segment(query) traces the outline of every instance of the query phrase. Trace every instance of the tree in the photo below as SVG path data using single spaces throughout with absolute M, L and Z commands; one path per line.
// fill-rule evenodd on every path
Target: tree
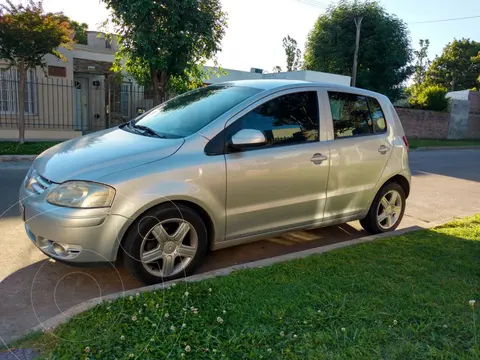
M 118 35 L 119 50 L 117 54 L 116 70 L 124 70 L 133 75 L 136 80 L 143 85 L 152 86 L 155 104 L 161 103 L 165 97 L 166 90 L 173 88 L 181 84 L 183 88 L 190 86 L 184 84 L 201 83 L 201 77 L 205 75 L 203 71 L 203 64 L 209 59 L 213 58 L 220 49 L 220 43 L 225 33 L 226 21 L 226 14 L 222 11 L 220 0 L 165 0 L 161 1 L 143 0 L 103 0 L 112 12 L 112 20 L 115 30 Z M 119 59 L 125 59 L 123 66 Z
M 435 58 L 429 67 L 426 73 L 426 80 L 429 84 L 440 85 L 448 89 L 455 90 L 475 89 L 480 90 L 480 43 L 469 39 L 456 40 L 446 45 L 441 55 Z
M 277 65 L 278 66 L 276 66 L 272 69 L 272 73 L 278 73 L 282 72 L 282 68 L 281 67 Z
M 19 114 L 18 118 L 19 136 L 19 142 L 24 144 L 25 122 L 24 124 L 25 108 L 24 101 L 27 70 L 39 67 L 45 68 L 46 64 L 44 56 L 50 54 L 60 59 L 65 60 L 64 56 L 59 52 L 58 47 L 70 48 L 73 43 L 73 32 L 68 22 L 62 19 L 63 14 L 44 13 L 41 1 L 30 0 L 26 5 L 21 4 L 15 5 L 9 0 L 7 0 L 7 4 L 0 5 L 0 58 L 7 60 L 9 65 L 17 68 L 19 77 Z
M 357 86 L 386 94 L 393 102 L 399 97 L 401 84 L 413 73 L 413 66 L 409 65 L 412 60 L 412 52 L 407 25 L 395 16 L 387 13 L 381 5 L 375 1 L 355 2 L 342 0 L 337 5 L 329 7 L 326 13 L 319 17 L 307 39 L 304 65 L 306 69 L 351 76 L 355 47 L 356 28 L 354 20 L 355 16 L 362 16 L 361 40 L 358 57 Z
M 413 52 L 416 59 L 414 67 L 414 71 L 413 80 L 414 85 L 419 85 L 424 82 L 425 78 L 425 74 L 430 64 L 428 57 L 429 39 L 419 39 L 419 50 L 414 50 Z
M 74 37 L 73 39 L 75 43 L 87 45 L 88 43 L 87 30 L 88 32 L 88 24 L 86 23 L 80 23 L 76 21 L 72 20 L 67 16 L 62 14 L 63 15 L 58 15 L 60 19 L 69 23 L 74 32 Z
M 296 71 L 301 65 L 301 50 L 297 46 L 297 41 L 288 35 L 283 38 L 283 46 L 285 51 L 286 57 L 287 67 L 287 71 Z

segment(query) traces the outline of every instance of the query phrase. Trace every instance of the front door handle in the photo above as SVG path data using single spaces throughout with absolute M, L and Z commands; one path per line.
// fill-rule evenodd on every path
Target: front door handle
M 322 163 L 324 161 L 328 159 L 328 157 L 319 153 L 315 153 L 310 160 L 310 161 L 316 165 L 318 165 Z
M 383 145 L 381 145 L 378 150 L 381 154 L 386 154 L 389 150 L 389 148 Z

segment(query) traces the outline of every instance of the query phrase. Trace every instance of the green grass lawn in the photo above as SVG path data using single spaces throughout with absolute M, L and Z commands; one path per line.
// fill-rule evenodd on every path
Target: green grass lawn
M 460 146 L 480 146 L 480 140 L 445 140 L 423 139 L 408 139 L 409 143 L 411 149 L 415 149 L 421 147 L 427 147 Z
M 227 276 L 195 283 L 180 283 L 170 289 L 144 293 L 132 297 L 104 303 L 60 326 L 51 334 L 33 334 L 23 341 L 23 346 L 34 346 L 51 359 L 162 359 L 166 358 L 217 359 L 480 359 L 480 329 L 478 315 L 480 291 L 480 215 L 432 230 L 419 231 L 264 268 L 239 271 Z M 477 298 L 476 307 L 468 303 Z
M 0 144 L 0 155 L 37 155 L 41 153 L 47 149 L 59 143 L 60 142 L 27 142 L 23 144 L 19 144 L 18 142 L 12 142 L 2 141 Z

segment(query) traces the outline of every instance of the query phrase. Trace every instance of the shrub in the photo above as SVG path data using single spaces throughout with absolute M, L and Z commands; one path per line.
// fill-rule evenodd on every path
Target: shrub
M 447 89 L 441 86 L 437 85 L 427 85 L 429 86 L 418 87 L 411 90 L 411 96 L 409 99 L 409 103 L 412 107 L 438 111 L 445 111 L 448 107 L 448 100 L 446 97 Z

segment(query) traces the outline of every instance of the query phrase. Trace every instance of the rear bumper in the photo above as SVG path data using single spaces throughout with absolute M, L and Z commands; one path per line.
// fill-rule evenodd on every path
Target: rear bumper
M 60 207 L 48 203 L 42 195 L 32 194 L 25 190 L 23 186 L 20 192 L 20 209 L 24 211 L 25 229 L 30 239 L 43 253 L 52 258 L 71 263 L 94 263 L 115 261 L 121 241 L 122 229 L 129 225 L 130 220 L 122 216 L 109 214 L 109 208 L 89 209 L 76 209 Z

